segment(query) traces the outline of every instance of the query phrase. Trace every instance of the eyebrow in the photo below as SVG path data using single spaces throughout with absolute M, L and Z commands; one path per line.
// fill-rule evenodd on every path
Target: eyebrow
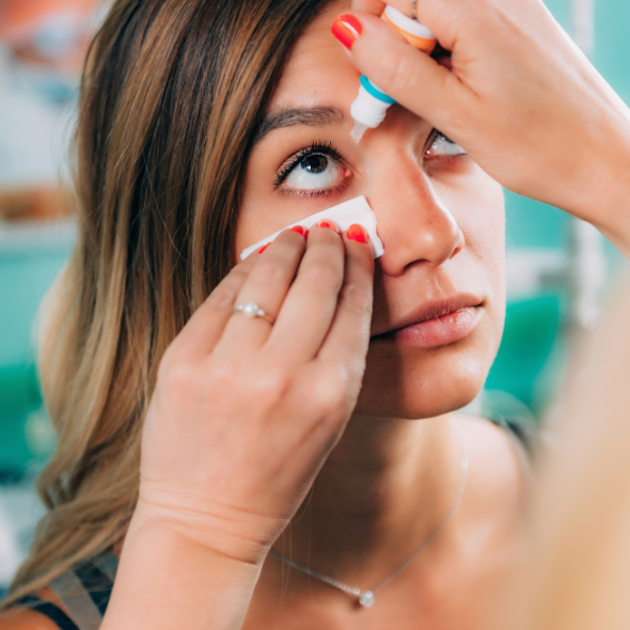
M 312 108 L 294 108 L 272 111 L 263 118 L 254 135 L 252 146 L 259 142 L 271 132 L 277 129 L 293 126 L 300 125 L 315 127 L 340 124 L 344 121 L 346 117 L 342 109 L 334 107 L 314 107 Z

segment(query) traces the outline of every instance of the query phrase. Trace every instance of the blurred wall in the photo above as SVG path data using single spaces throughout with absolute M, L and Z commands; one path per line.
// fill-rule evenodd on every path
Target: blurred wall
M 508 192 L 506 196 L 506 223 L 508 307 L 504 340 L 486 385 L 491 408 L 493 399 L 506 414 L 522 410 L 519 402 L 523 402 L 539 416 L 552 399 L 561 376 L 566 352 L 566 336 L 571 305 L 571 294 L 567 285 L 566 268 L 572 233 L 572 219 L 562 211 Z M 627 69 L 630 58 L 630 2 L 626 0 L 594 0 L 594 42 L 593 63 L 626 102 L 630 104 L 630 74 Z M 546 4 L 559 22 L 570 34 L 574 34 L 573 0 L 546 0 Z M 606 279 L 612 278 L 622 258 L 613 247 L 602 239 L 606 265 Z M 511 402 L 503 395 L 505 391 L 515 397 Z M 604 281 L 603 292 L 607 289 Z
M 9 520 L 15 536 L 0 538 L 0 566 L 4 558 L 17 558 L 27 546 L 32 519 L 26 515 L 38 513 L 28 498 L 18 499 L 5 488 L 23 477 L 28 481 L 47 458 L 54 444 L 40 397 L 35 366 L 36 346 L 33 330 L 40 301 L 69 256 L 76 235 L 70 209 L 64 209 L 56 184 L 65 171 L 62 160 L 73 118 L 77 52 L 64 47 L 64 37 L 74 37 L 81 47 L 83 22 L 74 18 L 90 3 L 79 0 L 0 0 L 0 219 L 0 517 Z M 571 222 L 563 212 L 506 192 L 508 305 L 505 335 L 480 403 L 484 413 L 538 418 L 552 398 L 562 371 L 566 353 L 566 331 L 571 298 L 566 275 Z M 630 56 L 630 0 L 595 0 L 595 41 L 594 64 L 626 101 L 630 103 L 630 73 L 626 70 Z M 6 35 L 10 1 L 13 26 L 38 3 L 65 10 L 56 22 L 38 23 L 33 41 L 14 29 L 10 37 Z M 550 9 L 567 31 L 572 32 L 570 0 L 547 0 Z M 607 246 L 608 273 L 617 265 L 619 257 Z M 19 550 L 7 547 L 7 540 L 19 541 Z M 89 17 L 93 26 L 99 21 L 92 11 Z

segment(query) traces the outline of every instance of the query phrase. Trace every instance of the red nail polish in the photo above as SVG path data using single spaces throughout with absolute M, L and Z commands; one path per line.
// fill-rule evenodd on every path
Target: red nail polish
M 348 229 L 346 233 L 347 239 L 355 241 L 364 244 L 368 243 L 368 236 L 366 230 L 361 225 L 357 224 L 352 224 Z
M 305 230 L 304 234 L 304 238 L 307 239 L 308 239 L 308 236 L 310 232 L 309 230 Z
M 302 236 L 305 236 L 304 228 L 302 226 L 298 225 L 291 228 L 290 227 L 290 231 L 296 232 Z
M 335 19 L 331 27 L 331 32 L 349 51 L 362 31 L 362 26 L 358 19 L 353 14 L 343 14 Z
M 271 243 L 267 243 L 267 244 L 263 246 L 259 249 L 258 254 L 262 254 L 265 250 Z
M 326 220 L 321 220 L 317 225 L 317 227 L 322 228 L 329 229 L 333 230 L 336 234 L 341 234 L 337 225 L 331 222 Z

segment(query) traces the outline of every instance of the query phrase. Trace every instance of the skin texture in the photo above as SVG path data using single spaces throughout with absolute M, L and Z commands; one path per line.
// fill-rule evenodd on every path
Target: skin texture
M 354 0 L 351 6 L 363 29 L 350 54 L 357 68 L 399 102 L 430 121 L 466 149 L 478 164 L 501 184 L 518 193 L 561 208 L 597 226 L 626 256 L 630 255 L 630 223 L 627 200 L 630 183 L 630 117 L 629 110 L 550 15 L 542 0 L 473 0 L 424 0 L 418 3 L 418 19 L 434 32 L 442 46 L 452 52 L 452 72 L 406 44 L 398 33 L 378 18 L 385 5 L 379 0 Z M 411 16 L 411 1 L 391 0 L 392 5 Z
M 504 222 L 502 189 L 469 158 L 427 157 L 426 152 L 434 127 L 399 106 L 391 107 L 384 122 L 376 129 L 368 132 L 358 146 L 349 138 L 353 122 L 347 113 L 358 92 L 358 73 L 330 33 L 330 23 L 339 5 L 319 17 L 309 28 L 296 47 L 270 105 L 270 113 L 292 108 L 335 107 L 345 113 L 345 119 L 317 127 L 298 125 L 272 131 L 254 149 L 249 160 L 241 213 L 236 236 L 236 250 L 241 250 L 287 224 L 358 195 L 366 196 L 377 217 L 379 235 L 385 245 L 385 253 L 376 263 L 372 336 L 394 328 L 420 306 L 463 292 L 477 295 L 483 312 L 478 327 L 465 340 L 443 347 L 429 349 L 398 345 L 392 339 L 372 338 L 358 412 L 370 416 L 413 419 L 436 416 L 469 403 L 480 389 L 500 342 L 504 315 Z M 342 186 L 314 198 L 299 195 L 287 186 L 274 187 L 275 174 L 289 156 L 313 143 L 332 144 L 343 157 L 343 166 L 348 169 L 334 183 Z
M 346 115 L 330 124 L 289 126 L 272 131 L 257 144 L 249 157 L 242 208 L 236 235 L 237 252 L 289 223 L 361 194 L 366 196 L 376 215 L 386 254 L 376 261 L 374 307 L 366 371 L 357 409 L 338 445 L 322 469 L 306 504 L 274 548 L 349 584 L 374 585 L 426 539 L 449 511 L 458 479 L 453 445 L 445 414 L 468 403 L 478 393 L 500 341 L 504 312 L 503 252 L 504 219 L 502 189 L 469 158 L 427 154 L 434 127 L 400 107 L 391 108 L 382 126 L 367 133 L 359 145 L 351 142 L 349 108 L 357 93 L 358 72 L 329 33 L 338 4 L 311 23 L 293 52 L 268 109 L 271 117 L 283 110 L 320 107 L 338 109 Z M 432 624 L 479 618 L 488 593 L 495 593 L 503 562 L 483 560 L 483 554 L 510 557 L 510 525 L 518 511 L 519 473 L 512 446 L 503 433 L 483 421 L 458 420 L 474 465 L 460 519 L 424 557 L 396 580 L 396 587 L 379 593 L 379 606 L 368 611 L 355 608 L 346 596 L 294 571 L 289 575 L 273 557 L 264 566 L 245 627 L 319 628 L 331 623 L 344 627 L 374 627 L 395 621 L 397 627 L 414 627 L 421 619 Z M 436 348 L 422 348 L 381 337 L 421 305 L 452 296 L 460 291 L 479 296 L 481 316 L 478 326 L 462 341 Z M 338 175 L 329 188 L 311 197 L 289 184 L 275 185 L 275 175 L 289 156 L 314 143 L 332 144 L 340 155 Z M 453 605 L 448 585 L 457 581 L 470 596 Z M 454 613 L 451 620 L 436 612 L 445 597 Z M 433 592 L 430 605 L 413 597 L 422 588 Z M 461 559 L 468 551 L 476 556 L 474 572 Z M 481 536 L 485 542 L 473 549 L 471 537 Z M 421 423 L 409 423 L 401 419 L 434 418 Z M 302 330 L 310 328 L 308 319 L 297 322 Z M 505 478 L 499 485 L 493 477 L 500 471 Z

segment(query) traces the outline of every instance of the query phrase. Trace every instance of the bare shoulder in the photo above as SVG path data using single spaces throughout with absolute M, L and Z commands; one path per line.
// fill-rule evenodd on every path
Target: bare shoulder
M 14 607 L 0 614 L 0 630 L 59 630 L 59 627 L 50 619 L 39 612 L 22 607 Z M 41 599 L 51 602 L 67 612 L 50 589 L 45 589 L 37 594 Z
M 58 626 L 48 618 L 41 614 L 35 611 L 23 608 L 12 608 L 0 615 L 0 630 L 59 630 Z
M 498 426 L 484 418 L 459 413 L 453 416 L 468 452 L 470 489 L 475 496 L 477 505 L 483 511 L 488 508 L 495 509 L 502 505 L 509 513 L 519 509 L 525 496 L 528 483 L 526 471 L 523 464 L 523 456 L 513 438 L 505 428 Z

